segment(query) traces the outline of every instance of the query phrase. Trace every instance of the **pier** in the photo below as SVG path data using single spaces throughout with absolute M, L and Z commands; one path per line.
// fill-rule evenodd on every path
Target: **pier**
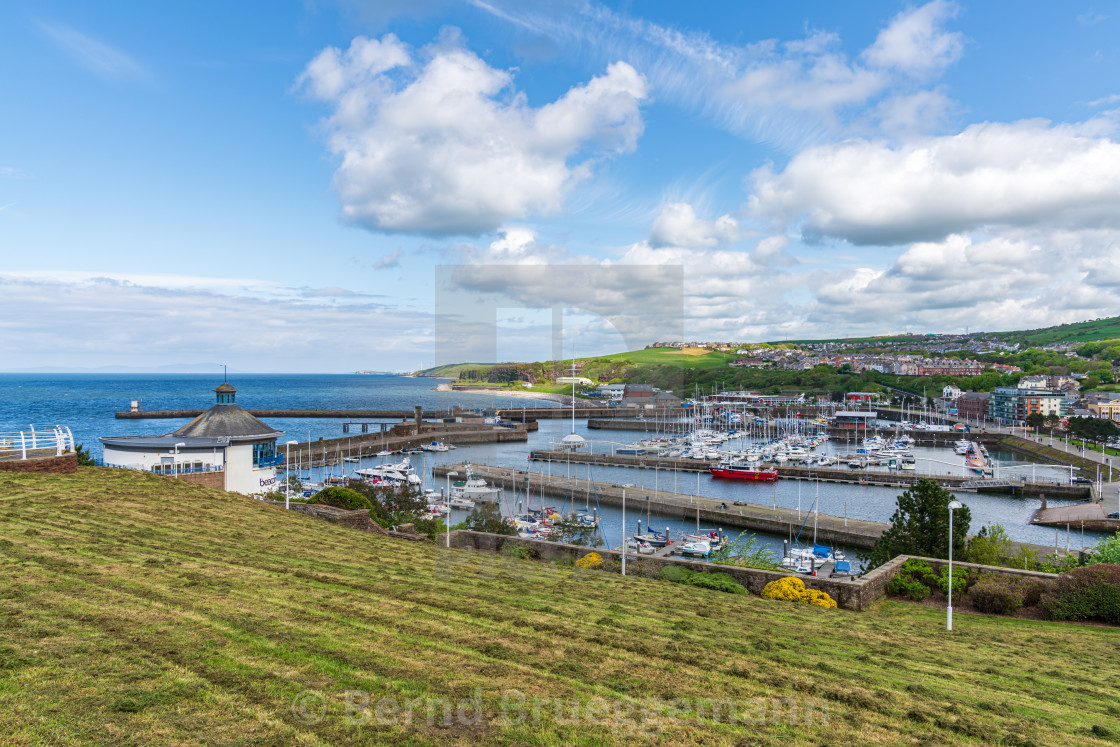
M 908 471 L 886 471 L 854 470 L 847 468 L 813 467 L 782 465 L 766 465 L 767 469 L 776 469 L 781 479 L 818 480 L 824 482 L 855 484 L 871 486 L 907 488 L 919 479 L 929 479 L 950 490 L 965 491 L 1009 492 L 1013 494 L 1047 496 L 1054 498 L 1091 497 L 1092 486 L 1051 482 L 1039 483 L 1012 479 L 982 480 L 965 475 L 926 474 Z M 655 455 L 629 455 L 584 453 L 576 451 L 534 450 L 529 455 L 530 460 L 566 464 L 586 464 L 609 467 L 627 467 L 689 472 L 706 472 L 719 461 L 659 457 Z
M 411 419 L 416 414 L 411 410 L 301 410 L 279 409 L 251 409 L 246 411 L 257 418 L 286 418 L 361 419 Z M 167 419 L 192 418 L 202 414 L 203 410 L 139 410 L 135 411 L 117 411 L 114 415 L 116 419 Z M 428 419 L 441 419 L 470 413 L 474 414 L 475 410 L 430 410 L 422 412 L 421 417 Z

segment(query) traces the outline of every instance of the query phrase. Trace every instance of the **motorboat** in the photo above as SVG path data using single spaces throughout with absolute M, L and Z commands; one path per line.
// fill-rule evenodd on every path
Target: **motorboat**
M 639 555 L 654 555 L 657 549 L 647 542 L 632 537 L 627 539 L 625 544 L 627 552 L 634 552 Z
M 459 496 L 452 496 L 448 501 L 449 506 L 454 509 L 469 510 L 474 508 L 475 504 L 471 499 Z
M 396 465 L 380 465 L 375 467 L 355 470 L 355 475 L 366 481 L 375 481 L 397 485 L 403 484 L 420 485 L 421 481 L 419 476 L 415 474 L 415 470 L 411 467 L 409 459 L 406 458 Z
M 779 473 L 775 470 L 768 470 L 749 465 L 726 463 L 710 467 L 709 471 L 713 477 L 720 478 L 770 482 L 778 481 Z
M 420 447 L 422 451 L 433 452 L 445 452 L 449 451 L 449 447 L 441 441 L 433 441 Z
M 459 497 L 475 501 L 497 501 L 501 489 L 489 486 L 479 473 L 473 473 L 471 465 L 467 464 L 464 470 L 468 477 L 464 480 L 457 480 L 452 483 L 450 494 L 452 498 Z
M 677 552 L 684 557 L 695 557 L 706 558 L 712 553 L 712 547 L 707 541 L 696 541 L 681 544 L 677 546 Z

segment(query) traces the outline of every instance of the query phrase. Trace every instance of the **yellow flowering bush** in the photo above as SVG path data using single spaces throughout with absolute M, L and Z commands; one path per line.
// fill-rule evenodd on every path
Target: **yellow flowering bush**
M 770 582 L 766 584 L 761 593 L 761 597 L 789 601 L 800 601 L 802 594 L 807 590 L 802 580 L 796 577 L 786 577 L 779 580 Z
M 806 588 L 804 583 L 799 577 L 786 577 L 769 583 L 762 589 L 761 597 L 788 601 L 799 602 L 829 608 L 836 608 L 838 604 L 826 593 L 818 590 Z
M 836 608 L 837 604 L 827 593 L 817 590 L 807 588 L 800 601 L 808 604 L 820 606 L 826 608 Z
M 589 569 L 600 568 L 603 564 L 603 560 L 601 555 L 595 552 L 591 552 L 576 561 L 575 566 L 582 569 Z

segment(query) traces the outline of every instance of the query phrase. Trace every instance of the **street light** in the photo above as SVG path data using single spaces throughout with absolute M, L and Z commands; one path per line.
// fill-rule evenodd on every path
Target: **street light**
M 298 441 L 292 440 L 286 442 L 285 467 L 285 509 L 289 511 L 290 501 L 290 464 L 289 460 L 290 456 L 290 446 L 294 444 L 298 445 Z
M 177 477 L 177 457 L 179 452 L 179 448 L 185 446 L 186 444 L 182 442 L 174 444 L 173 458 L 172 462 L 173 468 L 173 476 Z
M 453 476 L 458 476 L 457 471 L 451 471 L 446 473 L 447 487 L 447 492 L 446 537 L 446 547 L 450 548 L 450 481 Z
M 952 602 L 953 576 L 952 566 L 953 544 L 953 512 L 957 509 L 963 508 L 963 504 L 956 500 L 951 500 L 948 506 L 950 512 L 949 533 L 949 553 L 948 576 L 948 595 L 947 618 L 947 630 L 952 632 Z

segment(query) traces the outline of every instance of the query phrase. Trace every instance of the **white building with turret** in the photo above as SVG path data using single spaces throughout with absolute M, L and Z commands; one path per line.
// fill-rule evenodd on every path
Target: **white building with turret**
M 217 404 L 174 432 L 162 435 L 142 436 L 101 437 L 105 466 L 129 468 L 171 475 L 216 472 L 223 473 L 222 485 L 225 490 L 246 494 L 269 492 L 279 487 L 275 469 L 283 463 L 283 457 L 276 449 L 276 441 L 284 432 L 272 428 L 234 403 L 236 389 L 226 381 L 214 390 L 217 395 Z

